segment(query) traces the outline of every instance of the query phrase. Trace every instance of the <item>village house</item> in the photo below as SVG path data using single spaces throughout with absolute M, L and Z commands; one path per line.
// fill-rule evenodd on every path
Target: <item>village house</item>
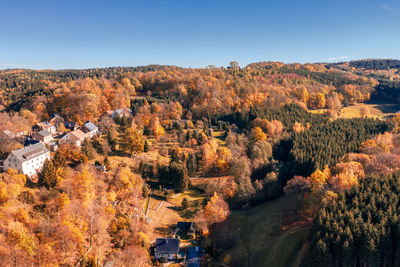
M 178 258 L 180 242 L 181 241 L 177 238 L 157 238 L 155 247 L 154 251 L 155 255 L 155 259 L 160 261 L 167 260 L 173 260 Z
M 58 150 L 58 142 L 54 140 L 51 141 L 47 144 L 51 151 L 54 152 Z
M 84 140 L 86 136 L 84 132 L 79 129 L 74 131 L 73 131 L 66 134 L 59 140 L 59 144 L 69 144 L 79 146 L 77 147 L 81 146 L 81 145 Z
M 77 130 L 79 127 L 78 123 L 73 121 L 65 121 L 64 124 L 65 128 L 70 130 L 73 131 Z
M 195 247 L 190 247 L 186 252 L 186 256 L 185 263 L 187 267 L 200 267 L 201 265 L 201 259 L 203 255 L 204 257 L 205 251 L 204 249 L 197 246 Z
M 114 119 L 116 116 L 123 117 L 131 117 L 132 115 L 132 110 L 129 108 L 120 108 L 122 109 L 118 109 L 111 113 L 111 117 Z
M 41 130 L 43 131 L 35 132 L 32 135 L 32 139 L 40 141 L 46 144 L 50 143 L 53 139 L 52 135 L 49 131 L 45 130 Z
M 90 121 L 87 121 L 80 129 L 81 131 L 85 133 L 85 137 L 87 138 L 91 138 L 100 132 L 97 126 Z
M 52 134 L 56 133 L 56 127 L 49 122 L 40 122 L 36 124 L 32 127 L 32 130 L 37 132 L 45 130 L 49 131 Z
M 12 169 L 16 169 L 20 172 L 30 177 L 36 174 L 42 167 L 46 159 L 50 159 L 50 152 L 43 143 L 40 142 L 11 152 L 4 162 L 4 170 Z

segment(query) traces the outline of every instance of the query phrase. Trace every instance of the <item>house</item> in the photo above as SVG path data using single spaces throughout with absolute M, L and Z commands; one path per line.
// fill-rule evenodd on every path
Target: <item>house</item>
M 122 117 L 131 117 L 132 115 L 132 110 L 129 108 L 120 108 L 122 109 L 118 109 L 111 113 L 111 117 L 114 119 L 117 116 L 121 118 Z
M 49 131 L 52 134 L 56 133 L 56 127 L 52 124 L 49 122 L 41 122 L 36 124 L 32 127 L 33 132 L 34 131 L 38 131 L 37 132 L 45 130 Z
M 55 125 L 57 128 L 60 124 L 64 123 L 64 119 L 58 114 L 53 114 L 55 115 L 52 115 L 49 122 L 53 125 Z
M 73 131 L 77 130 L 79 127 L 78 123 L 73 121 L 65 121 L 64 124 L 65 128 L 68 129 L 69 129 Z
M 173 260 L 178 258 L 179 248 L 180 244 L 180 240 L 177 238 L 157 238 L 156 241 L 155 250 L 154 248 L 155 258 L 157 260 Z
M 195 223 L 193 222 L 178 222 L 177 225 L 178 234 L 181 236 L 185 236 L 189 238 L 195 238 L 195 230 L 196 232 Z
M 82 143 L 86 137 L 85 133 L 79 129 L 74 131 L 73 131 L 66 134 L 59 140 L 59 144 L 70 144 L 75 145 L 79 147 Z
M 51 141 L 47 144 L 52 152 L 54 152 L 58 150 L 58 144 L 57 142 L 53 140 L 54 141 Z
M 4 170 L 11 169 L 16 169 L 20 172 L 30 177 L 36 174 L 42 167 L 46 159 L 50 159 L 50 152 L 43 143 L 40 142 L 11 152 L 4 162 Z
M 36 140 L 40 141 L 46 144 L 50 143 L 53 139 L 52 134 L 47 130 L 41 130 L 43 131 L 35 132 L 32 134 L 32 138 L 35 140 Z
M 79 129 L 84 132 L 86 137 L 88 138 L 92 138 L 94 136 L 99 133 L 99 130 L 97 126 L 90 121 L 88 121 Z
M 197 247 L 190 247 L 186 252 L 186 256 L 185 263 L 187 267 L 200 267 L 201 259 L 203 255 L 204 257 L 205 251 L 205 250 L 196 246 Z

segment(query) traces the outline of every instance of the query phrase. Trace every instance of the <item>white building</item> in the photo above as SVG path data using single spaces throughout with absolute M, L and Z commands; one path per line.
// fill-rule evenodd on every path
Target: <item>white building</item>
M 50 152 L 43 143 L 39 142 L 39 143 L 34 144 L 12 152 L 11 153 L 4 162 L 4 170 L 11 169 L 16 169 L 20 172 L 30 177 L 36 174 L 42 167 L 46 159 L 50 159 Z

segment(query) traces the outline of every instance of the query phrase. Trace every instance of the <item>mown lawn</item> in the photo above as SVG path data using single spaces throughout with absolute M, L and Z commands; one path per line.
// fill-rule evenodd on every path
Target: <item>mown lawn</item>
M 286 198 L 283 197 L 277 200 L 267 202 L 249 210 L 235 211 L 230 215 L 226 224 L 228 228 L 226 232 L 230 233 L 235 239 L 232 247 L 224 251 L 219 258 L 222 263 L 229 264 L 239 263 L 245 266 L 275 266 L 273 267 L 299 266 L 308 249 L 308 234 L 311 223 L 305 220 L 297 222 L 288 226 L 281 227 L 279 214 L 290 212 L 292 206 Z

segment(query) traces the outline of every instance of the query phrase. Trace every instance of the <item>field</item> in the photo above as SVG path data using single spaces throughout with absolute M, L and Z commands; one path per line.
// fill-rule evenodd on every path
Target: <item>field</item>
M 377 103 L 357 103 L 353 105 L 347 107 L 343 107 L 340 111 L 339 118 L 352 118 L 361 117 L 361 109 L 366 108 L 368 114 L 367 117 L 384 119 L 393 116 L 396 112 L 400 110 L 400 105 L 394 104 L 389 104 L 381 103 L 375 102 Z M 318 114 L 324 114 L 326 111 L 326 109 L 319 109 L 317 110 L 310 110 L 311 113 Z
M 280 213 L 284 214 L 292 210 L 291 205 L 286 197 L 282 198 L 262 204 L 252 209 L 232 212 L 225 225 L 227 228 L 224 234 L 228 233 L 235 238 L 233 242 L 233 246 L 223 252 L 219 259 L 221 263 L 227 264 L 234 263 L 244 266 L 272 266 L 277 267 L 282 266 L 299 266 L 308 249 L 308 233 L 311 223 L 306 220 L 302 220 L 287 226 L 280 226 Z
M 360 117 L 361 115 L 361 110 L 364 106 L 365 107 L 369 110 L 370 114 L 367 117 L 382 118 L 393 116 L 400 108 L 399 105 L 393 104 L 371 103 L 359 103 L 354 105 L 342 108 L 340 116 L 342 118 L 349 118 Z

